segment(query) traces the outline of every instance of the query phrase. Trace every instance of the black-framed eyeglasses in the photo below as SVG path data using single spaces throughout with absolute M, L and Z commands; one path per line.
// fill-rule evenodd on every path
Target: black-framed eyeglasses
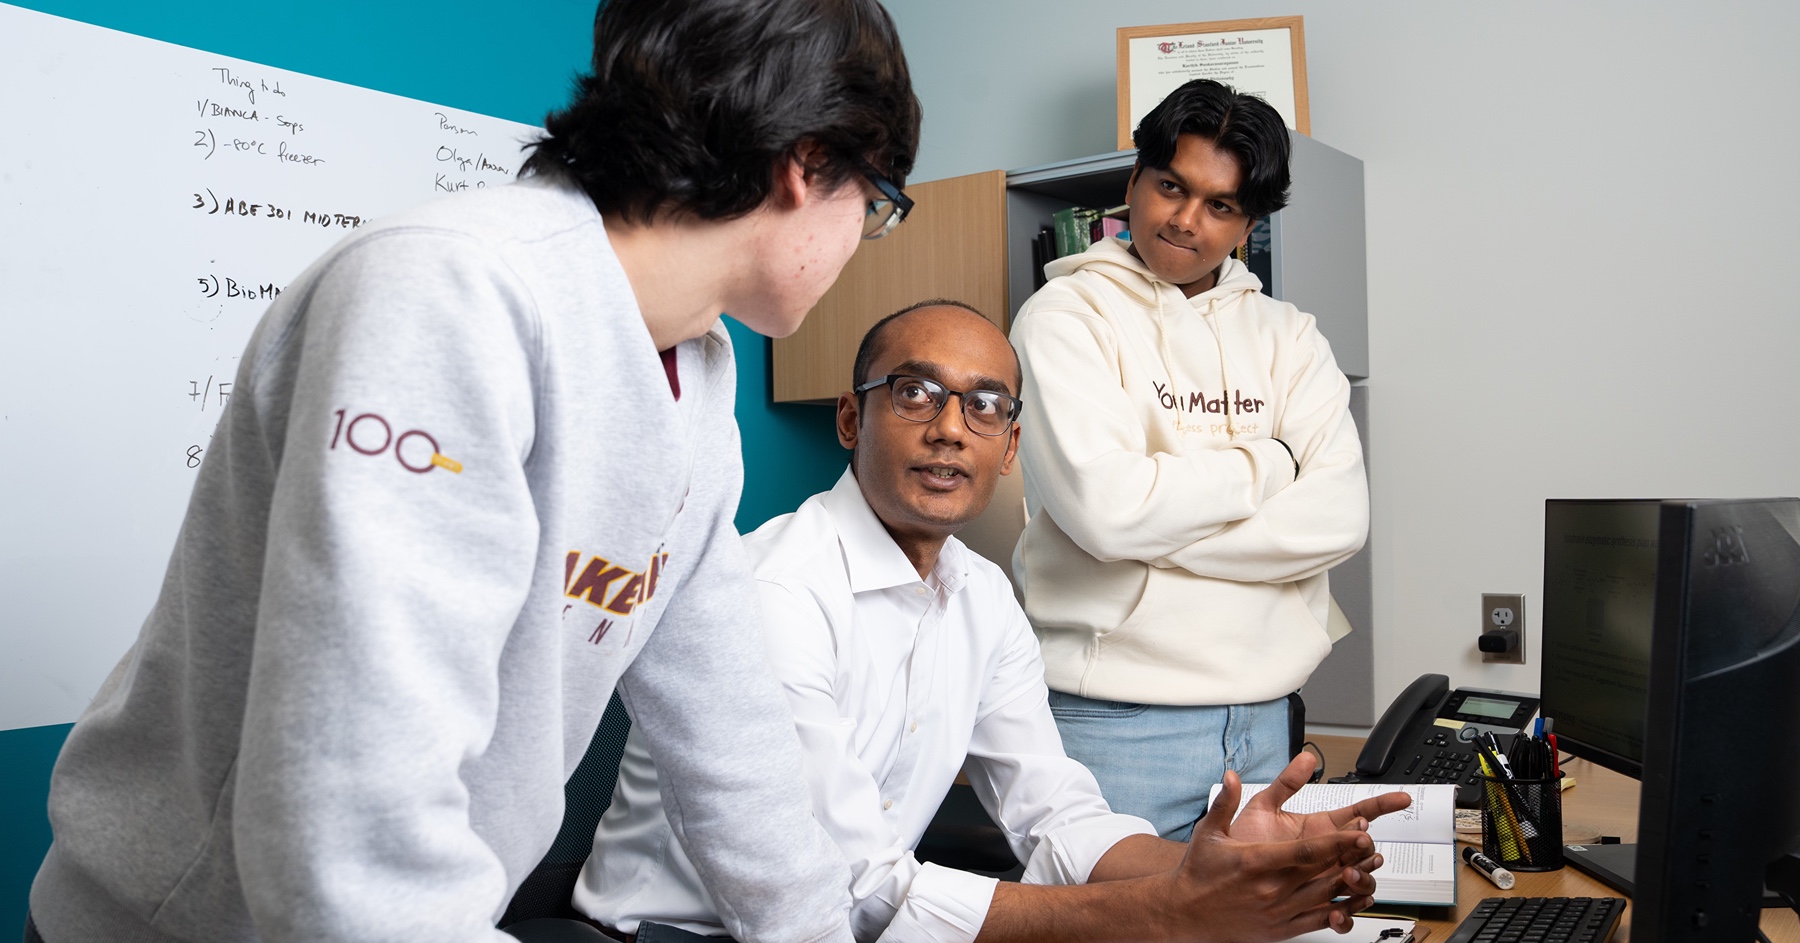
M 866 382 L 853 390 L 858 395 L 882 386 L 890 386 L 890 401 L 894 413 L 902 419 L 922 423 L 935 420 L 952 394 L 961 398 L 964 426 L 972 432 L 989 437 L 1007 434 L 1022 410 L 1022 400 L 1004 393 L 988 390 L 954 391 L 931 379 L 902 375 L 889 375 Z
M 866 240 L 878 239 L 890 232 L 904 220 L 914 206 L 914 201 L 892 182 L 871 167 L 864 167 L 864 175 L 883 195 L 869 201 L 866 207 L 862 236 Z

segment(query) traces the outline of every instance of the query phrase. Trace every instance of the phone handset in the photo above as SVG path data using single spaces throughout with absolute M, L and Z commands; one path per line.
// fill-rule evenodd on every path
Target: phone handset
M 1401 746 L 1400 738 L 1410 730 L 1416 729 L 1417 720 L 1422 714 L 1428 725 L 1449 692 L 1447 675 L 1425 673 L 1409 685 L 1386 711 L 1371 732 L 1355 765 L 1356 775 L 1363 777 L 1377 777 L 1386 773 L 1395 760 Z

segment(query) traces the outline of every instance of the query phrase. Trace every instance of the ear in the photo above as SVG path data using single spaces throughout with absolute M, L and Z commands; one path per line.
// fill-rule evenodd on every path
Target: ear
M 1125 190 L 1123 202 L 1129 206 L 1131 198 L 1131 193 L 1137 182 L 1141 171 L 1141 164 L 1134 164 L 1132 171 L 1127 180 Z
M 817 167 L 823 164 L 826 156 L 824 150 L 817 142 L 807 139 L 797 143 L 790 154 L 780 161 L 774 171 L 770 197 L 776 206 L 786 209 L 797 209 L 803 206 L 820 183 L 810 168 Z
M 841 393 L 838 401 L 835 420 L 838 440 L 843 448 L 854 450 L 859 438 L 860 413 L 856 394 L 849 392 Z
M 1237 248 L 1242 248 L 1246 246 L 1250 236 L 1259 220 L 1257 219 L 1249 219 L 1246 224 L 1242 237 L 1237 244 Z
M 1001 467 L 1001 475 L 1006 476 L 1012 474 L 1015 467 L 1015 461 L 1021 433 L 1021 425 L 1015 421 L 1012 425 Z

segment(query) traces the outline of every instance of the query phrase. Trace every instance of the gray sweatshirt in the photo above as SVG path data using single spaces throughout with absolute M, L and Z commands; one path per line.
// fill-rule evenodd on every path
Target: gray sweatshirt
M 50 811 L 56 839 L 31 891 L 31 912 L 48 943 L 190 940 L 499 941 L 493 922 L 559 830 L 563 783 L 579 761 L 616 684 L 664 773 L 663 797 L 679 839 L 720 902 L 726 927 L 744 941 L 848 940 L 847 865 L 811 816 L 793 722 L 766 665 L 745 558 L 732 523 L 742 479 L 731 346 L 723 328 L 677 347 L 677 399 L 590 200 L 561 182 L 534 180 L 445 199 L 365 226 L 312 265 L 268 310 L 242 359 L 234 395 L 203 463 L 159 598 L 137 638 L 70 735 L 53 774 Z

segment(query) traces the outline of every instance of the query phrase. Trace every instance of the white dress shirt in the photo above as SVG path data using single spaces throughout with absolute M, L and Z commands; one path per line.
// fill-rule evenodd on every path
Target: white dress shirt
M 1155 833 L 1144 819 L 1110 812 L 1089 770 L 1065 756 L 1048 704 L 1037 642 L 1001 569 L 949 538 L 928 581 L 921 578 L 866 502 L 848 470 L 833 488 L 745 537 L 759 589 L 767 652 L 795 714 L 817 816 L 851 865 L 852 929 L 859 941 L 972 941 L 984 922 L 996 881 L 917 860 L 912 852 L 961 768 L 1025 866 L 1024 883 L 1082 884 L 1102 855 L 1126 835 Z M 662 793 L 651 757 L 634 733 L 627 743 L 617 787 L 573 897 L 575 907 L 603 923 L 631 932 L 645 919 L 707 934 L 723 933 L 714 901 L 672 831 L 663 806 L 682 797 Z M 686 842 L 707 840 L 690 824 Z

